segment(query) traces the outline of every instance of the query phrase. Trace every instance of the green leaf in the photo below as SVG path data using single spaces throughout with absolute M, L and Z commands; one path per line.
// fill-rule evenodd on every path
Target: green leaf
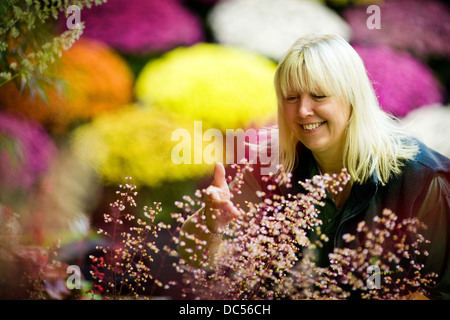
M 13 11 L 14 15 L 14 17 L 16 20 L 20 20 L 24 14 L 24 13 L 20 7 L 18 6 L 12 6 Z
M 12 138 L 6 134 L 0 134 L 0 152 L 5 149 L 6 149 L 7 152 L 11 160 L 11 163 L 14 169 L 22 165 L 24 159 L 24 155 L 22 149 L 22 145 L 20 141 L 16 139 Z
M 11 34 L 14 39 L 17 39 L 20 35 L 20 34 L 19 30 L 15 27 L 14 26 L 11 30 Z

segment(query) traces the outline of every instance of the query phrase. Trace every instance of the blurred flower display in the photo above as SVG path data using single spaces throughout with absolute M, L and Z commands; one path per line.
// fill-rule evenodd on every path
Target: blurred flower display
M 36 184 L 38 179 L 46 173 L 51 163 L 52 159 L 56 156 L 57 152 L 56 146 L 47 133 L 40 124 L 22 117 L 0 112 L 0 141 L 2 142 L 7 140 L 13 147 L 9 148 L 7 147 L 0 149 L 0 187 L 3 191 L 28 191 Z
M 87 236 L 90 228 L 90 214 L 99 201 L 99 192 L 100 186 L 93 170 L 73 156 L 68 147 L 59 145 L 57 154 L 46 173 L 28 196 L 26 206 L 20 209 L 22 228 L 27 237 L 27 241 L 40 245 L 51 245 L 57 242 L 64 244 Z
M 74 153 L 80 160 L 91 165 L 95 169 L 106 184 L 117 184 L 122 182 L 127 175 L 133 176 L 135 181 L 141 185 L 159 187 L 165 182 L 181 180 L 192 178 L 200 178 L 212 170 L 211 165 L 201 164 L 175 164 L 171 158 L 172 149 L 178 143 L 171 140 L 172 132 L 179 128 L 184 128 L 189 131 L 193 138 L 193 123 L 177 115 L 154 108 L 142 108 L 135 106 L 130 106 L 124 109 L 95 118 L 91 123 L 81 127 L 74 132 L 72 140 Z
M 136 82 L 136 97 L 145 104 L 154 105 L 162 110 L 167 110 L 184 116 L 189 119 L 203 121 L 205 127 L 211 127 L 221 130 L 263 125 L 275 119 L 276 113 L 276 97 L 273 82 L 273 78 L 276 67 L 275 63 L 264 57 L 238 48 L 208 43 L 203 43 L 187 48 L 179 48 L 170 52 L 158 59 L 149 62 L 143 69 Z
M 50 87 L 43 90 L 47 101 L 38 96 L 31 97 L 28 91 L 21 93 L 15 84 L 11 82 L 0 88 L 1 107 L 11 112 L 20 113 L 41 123 L 53 133 L 60 134 L 65 132 L 78 122 L 88 120 L 98 114 L 118 108 L 132 99 L 132 89 L 134 78 L 126 62 L 116 53 L 104 44 L 93 40 L 81 39 L 72 48 L 64 52 L 61 58 L 60 64 L 56 66 L 55 77 L 61 80 L 61 88 Z
M 443 94 L 444 90 L 442 86 L 434 76 L 430 68 L 425 64 L 418 60 L 408 53 L 395 50 L 388 47 L 367 47 L 354 45 L 355 49 L 361 57 L 365 65 L 379 100 L 380 104 L 384 110 L 398 117 L 402 117 L 406 115 L 411 111 L 422 106 L 434 103 L 439 103 L 443 101 Z
M 444 3 L 434 0 L 427 1 L 415 0 L 387 0 L 379 3 L 381 19 L 381 29 L 373 30 L 366 27 L 368 16 L 366 12 L 367 6 L 356 6 L 347 8 L 342 14 L 351 27 L 352 31 L 352 41 L 357 44 L 374 45 L 384 45 L 412 52 L 420 57 L 437 56 L 448 57 L 450 53 L 450 44 L 448 40 L 450 37 L 450 9 Z
M 188 11 L 179 1 L 173 0 L 164 1 L 156 0 L 134 0 L 132 5 L 126 0 L 109 0 L 106 4 L 83 11 L 83 17 L 86 27 L 84 34 L 85 36 L 105 42 L 122 53 L 139 54 L 167 51 L 179 45 L 190 45 L 204 39 L 201 21 L 194 13 Z
M 402 119 L 406 130 L 413 136 L 414 136 L 432 148 L 444 155 L 450 158 L 450 145 L 449 141 L 450 133 L 450 105 L 443 106 L 441 105 L 432 105 L 428 106 L 424 106 L 414 110 Z
M 71 293 L 65 285 L 65 274 L 66 266 L 58 261 L 53 260 L 54 252 L 39 246 L 30 244 L 23 244 L 21 240 L 24 234 L 21 228 L 18 216 L 11 207 L 0 204 L 0 299 L 60 299 L 67 298 Z
M 319 2 L 311 0 L 231 0 L 220 2 L 214 6 L 209 15 L 208 20 L 215 38 L 220 43 L 239 46 L 255 51 L 275 60 L 279 60 L 297 38 L 309 33 L 336 33 L 348 40 L 351 36 L 351 31 L 349 26 L 336 12 Z
M 81 21 L 76 28 L 65 30 L 59 36 L 46 27 L 52 19 L 56 20 L 59 14 L 67 9 L 67 1 L 47 2 L 43 3 L 39 1 L 9 0 L 0 2 L 0 35 L 1 39 L 0 46 L 0 87 L 11 80 L 18 78 L 22 81 L 22 85 L 27 86 L 32 91 L 40 89 L 41 83 L 49 82 L 47 75 L 47 68 L 53 64 L 61 56 L 61 52 L 70 48 L 83 32 L 84 25 Z M 89 7 L 101 4 L 107 0 L 85 0 L 76 2 L 78 8 Z
M 68 29 L 67 2 L 13 0 L 1 4 L 0 53 L 0 128 L 0 299 L 81 299 L 80 292 L 67 287 L 67 263 L 82 266 L 83 290 L 91 288 L 92 298 L 160 298 L 152 295 L 202 299 L 347 299 L 357 289 L 361 299 L 402 299 L 411 292 L 426 292 L 436 274 L 422 275 L 420 261 L 405 260 L 407 269 L 386 262 L 431 244 L 423 239 L 418 221 L 397 221 L 395 213 L 385 210 L 376 221 L 375 238 L 365 236 L 366 225 L 358 225 L 358 233 L 344 235 L 348 248 L 336 249 L 330 257 L 330 269 L 318 268 L 303 251 L 327 243 L 326 236 L 313 243 L 306 237 L 306 231 L 316 228 L 320 236 L 321 221 L 315 207 L 325 195 L 326 186 L 344 185 L 348 178 L 344 169 L 340 176 L 317 176 L 300 184 L 309 192 L 298 197 L 279 197 L 268 192 L 261 203 L 249 203 L 224 234 L 224 251 L 215 268 L 207 271 L 189 266 L 180 256 L 185 248 L 181 224 L 204 204 L 202 187 L 211 177 L 217 139 L 207 141 L 203 132 L 212 129 L 224 138 L 227 129 L 254 129 L 246 136 L 263 144 L 266 138 L 256 130 L 275 127 L 277 113 L 277 103 L 273 80 L 278 61 L 295 40 L 308 33 L 336 33 L 349 41 L 364 61 L 383 109 L 399 118 L 399 125 L 437 151 L 449 157 L 450 106 L 447 99 L 450 20 L 450 10 L 444 1 L 390 0 L 94 0 L 74 1 L 82 8 L 80 29 Z M 364 281 L 369 275 L 366 267 L 373 262 L 373 255 L 379 256 L 384 290 L 367 290 Z M 368 29 L 369 4 L 377 4 L 381 10 L 381 29 Z M 239 189 L 244 183 L 242 166 L 231 165 L 238 173 L 226 177 Z M 270 176 L 266 182 L 272 187 L 280 183 L 291 184 L 290 175 L 284 172 L 278 176 Z M 242 141 L 229 150 L 222 139 L 223 156 L 238 156 Z M 156 200 L 153 207 L 144 206 L 144 212 L 135 212 L 136 200 Z M 394 233 L 406 231 L 418 241 L 407 244 Z M 199 253 L 205 242 L 189 234 L 196 243 Z M 118 196 L 116 202 L 108 202 L 111 196 Z M 394 237 L 385 236 L 390 227 Z

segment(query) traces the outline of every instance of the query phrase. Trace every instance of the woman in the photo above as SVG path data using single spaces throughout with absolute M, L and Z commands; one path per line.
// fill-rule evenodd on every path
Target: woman
M 275 75 L 275 85 L 278 101 L 278 127 L 279 131 L 278 148 L 281 163 L 287 172 L 292 172 L 294 181 L 303 181 L 315 175 L 339 173 L 345 167 L 352 179 L 336 196 L 329 192 L 320 216 L 323 222 L 322 230 L 330 240 L 324 248 L 317 252 L 317 263 L 323 266 L 327 264 L 329 254 L 334 247 L 344 247 L 343 235 L 347 233 L 355 234 L 356 227 L 361 220 L 369 222 L 385 208 L 391 209 L 400 219 L 416 217 L 429 226 L 424 236 L 432 242 L 429 256 L 424 260 L 425 272 L 437 272 L 439 276 L 436 287 L 430 289 L 430 298 L 450 298 L 450 262 L 450 160 L 403 133 L 394 119 L 381 109 L 362 61 L 353 48 L 339 36 L 334 35 L 304 36 L 294 44 L 280 62 Z M 221 233 L 231 221 L 239 216 L 238 205 L 243 206 L 245 200 L 255 201 L 255 191 L 263 188 L 257 169 L 253 175 L 247 175 L 242 194 L 232 196 L 225 180 L 225 170 L 222 164 L 217 164 L 214 171 L 214 179 L 205 196 L 205 207 L 187 220 L 182 228 L 186 234 L 193 234 L 207 244 L 201 253 L 208 252 L 211 264 L 220 248 Z M 180 254 L 187 259 L 193 256 L 190 249 L 180 247 Z M 280 188 L 281 193 L 301 191 L 300 186 L 293 185 L 292 189 Z M 204 226 L 200 227 L 198 223 L 200 215 L 206 216 Z M 186 235 L 187 248 L 194 245 L 193 239 Z

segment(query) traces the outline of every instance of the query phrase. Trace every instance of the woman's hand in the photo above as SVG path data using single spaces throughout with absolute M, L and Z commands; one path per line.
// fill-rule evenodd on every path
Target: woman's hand
M 214 175 L 212 183 L 206 190 L 204 197 L 205 209 L 206 225 L 209 230 L 210 231 L 215 234 L 221 234 L 228 224 L 235 218 L 239 217 L 240 213 L 236 206 L 235 206 L 231 200 L 231 193 L 225 178 L 225 169 L 222 163 L 216 163 L 214 170 Z

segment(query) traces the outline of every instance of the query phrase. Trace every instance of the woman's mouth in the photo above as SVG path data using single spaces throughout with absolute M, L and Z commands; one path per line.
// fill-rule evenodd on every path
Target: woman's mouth
M 304 131 L 308 132 L 312 132 L 315 131 L 324 124 L 327 122 L 326 121 L 320 122 L 309 124 L 305 124 L 300 126 L 302 127 Z

